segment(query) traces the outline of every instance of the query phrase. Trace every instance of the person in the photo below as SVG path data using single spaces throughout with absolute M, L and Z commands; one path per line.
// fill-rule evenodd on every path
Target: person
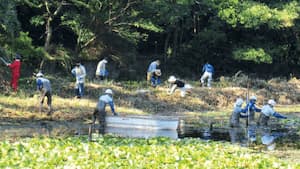
M 168 81 L 171 85 L 168 91 L 168 94 L 173 94 L 176 89 L 179 88 L 181 91 L 181 97 L 185 97 L 187 91 L 188 93 L 192 88 L 193 87 L 189 84 L 186 84 L 186 83 L 180 80 L 176 79 L 176 77 L 172 75 L 172 76 L 169 77 Z
M 151 86 L 153 87 L 157 87 L 155 86 L 160 85 L 161 81 L 160 79 L 161 75 L 161 70 L 160 69 L 156 69 L 152 74 L 151 77 L 151 81 L 150 79 L 151 82 Z
M 249 100 L 249 101 L 245 107 L 244 109 L 249 117 L 248 118 L 249 122 L 253 122 L 255 119 L 255 112 L 261 112 L 261 109 L 257 108 L 255 104 L 256 104 L 257 98 L 256 96 L 252 95 Z
M 201 77 L 200 81 L 203 87 L 205 86 L 205 81 L 207 78 L 207 87 L 209 87 L 210 89 L 211 85 L 212 77 L 214 73 L 214 67 L 210 64 L 208 62 L 203 66 L 202 70 L 203 74 Z
M 155 86 L 159 84 L 160 84 L 160 80 L 161 72 L 159 68 L 160 62 L 160 60 L 156 59 L 158 60 L 156 60 L 152 62 L 151 63 L 148 68 L 147 73 L 147 81 L 150 82 L 151 82 L 151 84 Z
M 240 127 L 240 117 L 246 117 L 248 116 L 242 113 L 246 113 L 245 109 L 242 108 L 242 106 L 243 102 L 244 102 L 242 98 L 238 98 L 235 103 L 234 105 L 234 109 L 230 117 L 230 127 Z
M 37 79 L 36 80 L 37 89 L 40 93 L 40 97 L 39 102 L 40 103 L 39 108 L 39 112 L 42 112 L 42 108 L 45 96 L 46 97 L 47 97 L 48 112 L 47 115 L 51 115 L 52 111 L 52 95 L 51 84 L 49 80 L 43 77 L 45 76 L 40 72 L 36 74 Z
M 103 95 L 99 97 L 97 105 L 94 111 L 93 116 L 92 125 L 94 125 L 96 121 L 97 118 L 100 125 L 99 132 L 101 128 L 103 130 L 106 124 L 105 120 L 106 114 L 106 110 L 105 112 L 106 105 L 109 105 L 112 113 L 114 116 L 118 116 L 118 113 L 115 112 L 113 97 L 113 91 L 110 89 L 106 89 L 104 95 Z
M 86 73 L 86 70 L 84 66 L 79 62 L 77 62 L 75 67 L 71 70 L 71 73 L 76 77 L 76 81 L 75 86 L 76 97 L 79 98 L 83 97 L 84 93 L 84 85 Z
M 16 92 L 18 88 L 18 83 L 20 75 L 21 61 L 20 62 L 21 56 L 18 54 L 16 54 L 15 59 L 12 63 L 8 63 L 7 66 L 10 67 L 12 74 L 12 76 L 10 84 L 14 92 Z
M 106 64 L 108 63 L 107 58 L 105 58 L 100 61 L 99 62 L 97 66 L 96 73 L 95 73 L 97 78 L 101 79 L 100 80 L 100 81 L 104 80 L 104 78 L 108 76 L 108 71 L 106 69 Z
M 269 99 L 267 104 L 262 107 L 259 119 L 258 120 L 257 124 L 261 126 L 267 126 L 268 124 L 269 118 L 270 120 L 270 116 L 274 116 L 274 117 L 282 119 L 286 119 L 287 117 L 283 115 L 281 115 L 281 114 L 274 111 L 274 109 L 273 109 L 276 104 L 276 103 L 273 99 Z

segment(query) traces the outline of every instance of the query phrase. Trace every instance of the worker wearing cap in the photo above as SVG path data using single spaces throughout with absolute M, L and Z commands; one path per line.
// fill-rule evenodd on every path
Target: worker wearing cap
M 75 67 L 71 70 L 71 73 L 76 77 L 75 90 L 77 96 L 75 97 L 80 98 L 84 95 L 84 85 L 85 81 L 86 71 L 85 67 L 79 62 L 77 62 Z
M 246 117 L 248 116 L 243 113 L 246 113 L 245 109 L 242 108 L 242 105 L 244 101 L 242 100 L 244 99 L 238 98 L 235 103 L 234 105 L 234 109 L 231 115 L 230 120 L 230 127 L 240 127 L 240 117 Z
M 212 77 L 214 73 L 214 67 L 210 64 L 208 62 L 203 66 L 202 70 L 203 74 L 201 77 L 200 81 L 203 87 L 205 86 L 205 81 L 207 78 L 207 87 L 209 87 L 210 89 L 211 85 Z
M 270 116 L 273 116 L 277 118 L 286 119 L 287 117 L 278 113 L 273 110 L 275 109 L 273 109 L 276 104 L 276 103 L 273 99 L 269 99 L 267 104 L 262 107 L 259 119 L 258 120 L 258 125 L 265 126 L 269 125 L 268 124 L 268 122 L 270 118 Z
M 254 96 L 251 96 L 249 101 L 244 109 L 249 117 L 248 118 L 250 122 L 253 122 L 255 119 L 255 112 L 261 112 L 261 109 L 257 108 L 255 104 L 256 104 L 257 98 L 257 97 L 253 95 Z
M 181 97 L 185 97 L 187 91 L 191 90 L 192 88 L 193 87 L 189 84 L 186 84 L 186 83 L 180 80 L 176 79 L 176 77 L 174 76 L 170 76 L 168 80 L 168 81 L 171 85 L 169 89 L 168 94 L 173 94 L 176 89 L 179 88 L 181 92 Z
M 21 56 L 18 54 L 16 54 L 15 59 L 12 63 L 8 63 L 7 66 L 10 67 L 12 74 L 12 76 L 10 84 L 13 90 L 16 92 L 18 88 L 18 83 L 20 75 L 21 61 L 20 62 Z
M 48 112 L 47 115 L 50 115 L 52 112 L 52 95 L 51 84 L 49 80 L 43 77 L 45 76 L 40 72 L 36 74 L 37 80 L 36 78 L 37 89 L 40 93 L 40 97 L 39 101 L 40 105 L 39 108 L 39 112 L 42 112 L 42 108 L 45 96 L 46 97 L 47 97 Z
M 100 96 L 96 107 L 93 114 L 93 119 L 92 124 L 95 124 L 96 119 L 98 118 L 99 123 L 101 126 L 101 128 L 103 128 L 105 127 L 105 123 L 106 111 L 105 112 L 106 105 L 109 105 L 111 109 L 113 115 L 116 116 L 118 115 L 115 111 L 113 97 L 113 93 L 111 89 L 107 89 L 104 94 L 105 95 Z
M 106 69 L 106 65 L 108 62 L 106 58 L 105 58 L 100 61 L 99 62 L 97 66 L 96 73 L 95 72 L 97 79 L 98 77 L 101 81 L 104 80 L 105 76 L 106 78 L 108 74 L 108 71 Z

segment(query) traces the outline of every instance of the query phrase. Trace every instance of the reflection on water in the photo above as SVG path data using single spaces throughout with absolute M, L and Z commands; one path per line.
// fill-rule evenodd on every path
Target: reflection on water
M 291 134 L 297 134 L 297 132 L 292 133 L 287 129 L 282 128 L 276 130 L 269 128 L 258 128 L 254 125 L 247 128 L 213 128 L 211 124 L 210 126 L 206 127 L 186 126 L 180 126 L 178 130 L 148 130 L 124 128 L 119 128 L 109 127 L 100 132 L 109 133 L 119 136 L 126 137 L 150 138 L 155 137 L 168 137 L 172 139 L 184 138 L 189 137 L 196 138 L 200 138 L 205 140 L 222 141 L 226 141 L 243 146 L 248 146 L 253 142 L 266 145 L 266 148 L 270 150 L 274 149 L 276 145 L 275 143 L 278 138 L 287 136 Z M 88 135 L 89 131 L 89 124 L 87 124 L 76 122 L 58 122 L 49 121 L 45 122 L 40 122 L 27 124 L 17 125 L 10 125 L 0 126 L 0 140 L 11 138 L 24 137 L 49 136 L 51 137 L 60 136 Z M 95 130 L 92 131 L 95 133 Z M 97 130 L 96 133 L 99 133 Z
M 71 122 L 54 122 L 48 121 L 50 122 L 42 122 L 34 124 L 20 125 L 14 125 L 0 126 L 0 139 L 3 140 L 8 138 L 25 137 L 50 136 L 48 137 L 63 136 L 86 135 L 88 135 L 90 125 L 81 123 Z M 177 139 L 178 135 L 176 130 L 148 130 L 129 128 L 122 128 L 108 127 L 103 130 L 98 130 L 98 125 L 95 126 L 97 130 L 93 129 L 93 132 L 104 134 L 102 133 L 109 134 L 113 134 L 118 136 L 127 137 L 149 138 L 154 137 L 168 137 L 172 139 Z

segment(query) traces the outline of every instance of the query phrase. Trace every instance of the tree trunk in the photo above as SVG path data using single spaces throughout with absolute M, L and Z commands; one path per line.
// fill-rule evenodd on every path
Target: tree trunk
M 51 22 L 52 18 L 50 16 L 47 20 L 46 27 L 46 37 L 44 47 L 47 53 L 48 51 L 49 53 L 49 48 L 51 40 L 52 34 L 52 28 L 50 24 L 51 24 Z
M 176 24 L 174 32 L 173 48 L 172 57 L 175 57 L 177 55 L 178 41 L 178 24 Z
M 169 39 L 170 41 L 171 34 L 170 29 L 167 34 L 167 36 L 165 40 L 164 47 L 164 64 L 166 66 L 164 66 L 166 70 L 167 54 L 168 56 L 167 52 L 169 44 Z

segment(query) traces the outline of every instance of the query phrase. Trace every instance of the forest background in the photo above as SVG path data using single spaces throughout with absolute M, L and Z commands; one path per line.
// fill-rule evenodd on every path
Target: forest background
M 300 2 L 295 0 L 158 0 L 24 0 L 0 0 L 0 37 L 1 55 L 11 61 L 16 53 L 22 54 L 22 76 L 31 76 L 33 72 L 40 70 L 46 73 L 58 73 L 62 75 L 70 74 L 70 70 L 75 62 L 79 60 L 85 64 L 90 78 L 93 78 L 97 63 L 101 58 L 108 57 L 110 77 L 121 80 L 136 80 L 145 79 L 145 74 L 148 64 L 153 60 L 159 58 L 162 63 L 161 67 L 164 76 L 172 74 L 188 79 L 199 80 L 202 66 L 207 61 L 215 66 L 217 77 L 235 74 L 239 70 L 258 77 L 269 78 L 276 76 L 286 77 L 299 76 L 298 67 L 300 63 L 300 42 L 299 38 L 300 28 Z M 0 71 L 0 80 L 6 79 L 9 72 L 2 63 Z

